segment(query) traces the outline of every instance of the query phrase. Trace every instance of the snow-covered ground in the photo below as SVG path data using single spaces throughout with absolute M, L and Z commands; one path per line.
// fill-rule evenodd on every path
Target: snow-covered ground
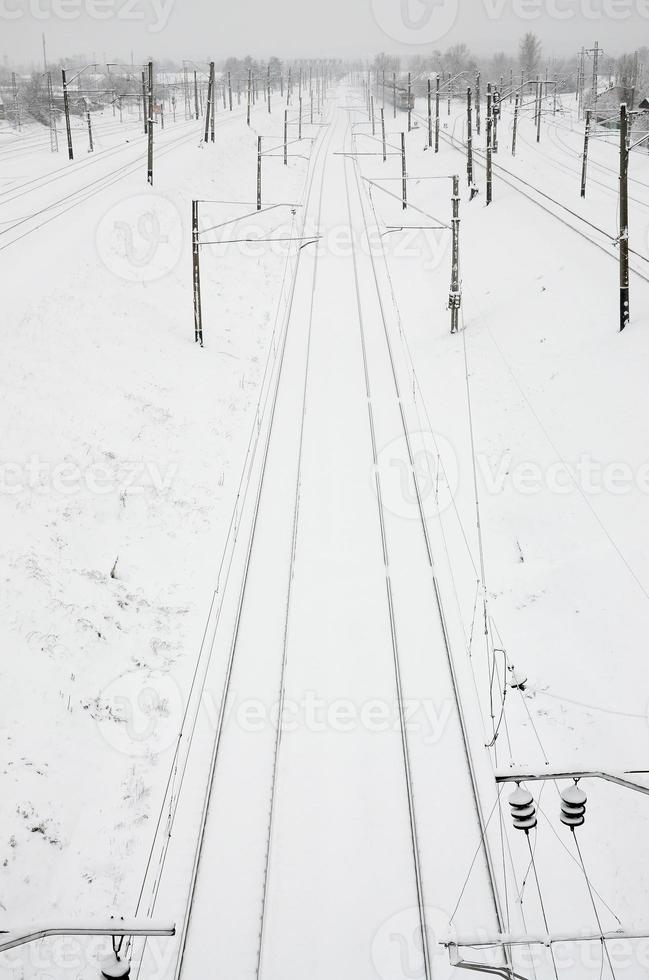
M 418 929 L 423 904 L 430 929 L 432 976 L 452 974 L 438 941 L 451 924 L 465 935 L 497 929 L 434 590 L 440 589 L 507 929 L 545 929 L 525 836 L 511 829 L 505 790 L 500 824 L 491 767 L 643 769 L 648 735 L 643 642 L 648 626 L 649 554 L 645 530 L 649 468 L 643 401 L 649 357 L 649 282 L 632 274 L 632 326 L 619 335 L 616 250 L 559 204 L 616 236 L 616 146 L 593 139 L 587 200 L 579 200 L 581 131 L 571 98 L 545 119 L 539 147 L 528 113 L 520 119 L 517 156 L 510 157 L 510 107 L 502 115 L 496 172 L 493 205 L 485 208 L 483 157 L 475 159 L 479 196 L 469 203 L 464 154 L 445 137 L 463 138 L 463 106 L 444 117 L 439 155 L 428 149 L 423 103 L 406 138 L 409 210 L 401 208 L 399 140 L 406 118 L 385 108 L 390 156 L 342 156 L 382 148 L 372 137 L 360 90 L 342 84 L 282 167 L 283 106 L 255 106 L 250 132 L 242 109 L 217 113 L 216 142 L 201 145 L 202 124 L 179 119 L 156 136 L 155 188 L 146 186 L 146 144 L 137 121 L 95 120 L 96 152 L 85 153 L 83 127 L 75 131 L 76 162 L 51 153 L 42 131 L 0 132 L 0 260 L 3 264 L 2 453 L 2 770 L 6 788 L 0 841 L 0 924 L 43 918 L 146 912 L 183 921 L 215 732 L 218 751 L 184 959 L 184 975 L 381 978 L 426 977 Z M 589 782 L 587 820 L 579 839 L 591 882 L 625 925 L 643 924 L 649 873 L 642 863 L 647 801 L 612 785 Z M 544 783 L 534 853 L 550 930 L 598 931 L 586 883 L 553 786 Z M 509 692 L 502 721 L 495 683 L 491 705 L 481 609 L 471 420 L 492 639 L 501 678 L 504 655 L 530 678 L 525 693 Z M 80 974 L 98 949 L 44 942 L 0 959 L 7 976 Z M 205 348 L 192 343 L 190 200 L 202 199 L 200 228 L 239 242 L 201 249 Z M 449 334 L 450 203 L 452 173 L 461 174 L 462 331 Z M 631 159 L 631 246 L 648 255 L 649 160 L 641 151 Z M 559 950 L 559 976 L 599 977 L 602 950 L 597 945 Z M 147 943 L 139 975 L 172 976 L 180 941 Z M 616 949 L 616 976 L 646 976 L 646 947 Z M 257 132 L 264 136 L 264 202 L 282 206 L 255 216 Z M 177 742 L 187 699 L 197 718 L 193 741 Z M 240 241 L 261 235 L 272 238 L 320 236 L 317 244 Z M 398 721 L 397 682 L 409 714 L 405 741 Z M 282 700 L 289 723 L 278 742 L 274 722 Z M 597 900 L 603 929 L 616 928 L 618 920 Z M 537 977 L 554 975 L 546 952 L 535 963 Z M 168 852 L 164 826 L 170 809 L 177 817 Z M 517 176 L 546 193 L 553 203 L 515 181 Z M 408 441 L 420 492 L 413 490 Z

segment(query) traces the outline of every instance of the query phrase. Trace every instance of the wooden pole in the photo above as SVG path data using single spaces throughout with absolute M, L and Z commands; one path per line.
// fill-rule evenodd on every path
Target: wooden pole
M 628 169 L 629 159 L 627 106 L 623 102 L 620 107 L 620 186 L 619 219 L 620 233 L 619 238 L 620 260 L 620 332 L 628 326 L 630 319 L 629 286 L 629 239 L 628 216 Z
M 375 136 L 375 124 L 374 101 L 374 97 L 372 94 L 370 101 L 371 110 L 370 108 L 371 122 L 371 127 L 372 135 Z
M 397 119 L 396 118 L 397 114 L 397 108 L 396 85 L 396 72 L 393 71 L 393 118 Z
M 193 73 L 194 77 L 194 97 L 195 115 L 195 119 L 199 121 L 199 104 L 198 89 L 197 70 L 195 69 Z
M 432 148 L 433 144 L 432 129 L 432 117 L 431 94 L 431 81 L 429 77 L 427 81 L 427 113 L 428 135 L 428 147 Z
M 251 105 L 252 89 L 252 72 L 250 68 L 248 71 L 247 98 L 247 125 L 250 126 Z
M 193 269 L 193 298 L 194 310 L 195 342 L 203 346 L 202 315 L 201 293 L 200 280 L 200 252 L 198 222 L 199 210 L 199 202 L 193 199 L 192 204 L 192 247 Z
M 231 74 L 232 73 L 228 72 L 228 93 L 229 107 L 229 111 L 233 111 L 232 83 L 231 82 Z
M 481 136 L 481 76 L 479 71 L 476 75 L 475 98 L 476 134 Z
M 260 211 L 262 207 L 262 137 L 258 135 L 257 162 L 257 210 Z
M 581 197 L 586 198 L 587 169 L 591 119 L 591 111 L 587 109 L 586 116 L 584 144 L 582 164 L 581 187 Z
M 385 163 L 387 158 L 386 145 L 385 117 L 384 109 L 385 108 L 381 108 L 381 119 L 382 141 L 383 162 Z

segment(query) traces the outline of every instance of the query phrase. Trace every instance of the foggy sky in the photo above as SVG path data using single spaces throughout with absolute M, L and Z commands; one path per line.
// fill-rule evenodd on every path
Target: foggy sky
M 590 47 L 596 39 L 611 56 L 647 43 L 649 36 L 649 0 L 324 0 L 231 0 L 227 3 L 204 0 L 0 0 L 0 52 L 13 60 L 42 65 L 41 33 L 46 35 L 48 58 L 54 60 L 80 52 L 94 53 L 97 61 L 129 59 L 132 51 L 136 62 L 152 57 L 219 59 L 228 55 L 262 57 L 274 54 L 281 58 L 372 57 L 380 51 L 404 55 L 425 53 L 463 41 L 479 56 L 501 50 L 515 54 L 520 36 L 530 29 L 542 38 L 545 57 L 570 55 L 583 45 Z

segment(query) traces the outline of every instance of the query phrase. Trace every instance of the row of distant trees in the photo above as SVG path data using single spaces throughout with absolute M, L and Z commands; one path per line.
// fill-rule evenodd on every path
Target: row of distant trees
M 481 71 L 485 79 L 495 81 L 501 77 L 508 78 L 511 70 L 524 73 L 526 78 L 533 78 L 538 74 L 543 74 L 546 68 L 560 76 L 576 75 L 579 59 L 577 51 L 571 58 L 559 59 L 553 58 L 546 64 L 541 39 L 531 31 L 521 38 L 517 57 L 498 51 L 489 59 L 476 57 L 464 43 L 456 44 L 443 51 L 436 50 L 427 55 L 413 57 L 402 63 L 400 58 L 384 53 L 379 54 L 374 61 L 374 68 L 389 75 L 394 71 L 410 71 L 415 74 L 428 74 L 439 70 L 455 76 L 462 72 Z M 627 53 L 613 60 L 603 57 L 600 62 L 600 78 L 610 77 L 612 84 L 622 89 L 624 99 L 632 90 L 645 92 L 649 86 L 649 47 L 640 47 L 637 52 Z M 588 85 L 591 61 L 587 61 L 587 83 Z

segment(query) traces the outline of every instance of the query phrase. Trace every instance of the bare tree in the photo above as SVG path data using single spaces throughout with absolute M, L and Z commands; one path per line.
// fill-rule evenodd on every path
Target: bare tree
M 528 32 L 521 40 L 519 48 L 519 60 L 521 68 L 524 72 L 526 77 L 530 77 L 536 74 L 539 67 L 542 51 L 542 47 L 540 39 L 533 32 Z

